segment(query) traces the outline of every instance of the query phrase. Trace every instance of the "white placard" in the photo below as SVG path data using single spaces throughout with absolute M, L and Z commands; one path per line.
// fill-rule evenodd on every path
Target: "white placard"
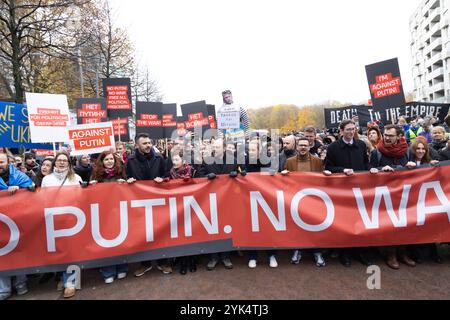
M 115 142 L 112 122 L 106 122 L 104 123 L 99 123 L 80 125 L 72 126 L 67 128 L 69 139 L 69 144 L 71 147 L 71 155 L 74 156 L 96 154 L 111 150 L 115 148 Z
M 231 129 L 239 129 L 240 127 L 240 107 L 236 105 L 223 105 L 219 110 L 217 114 L 217 119 L 218 129 L 222 130 Z
M 67 142 L 68 140 L 67 128 L 70 124 L 70 118 L 68 104 L 66 95 L 46 94 L 26 93 L 26 98 L 30 128 L 31 140 L 34 143 L 46 143 Z

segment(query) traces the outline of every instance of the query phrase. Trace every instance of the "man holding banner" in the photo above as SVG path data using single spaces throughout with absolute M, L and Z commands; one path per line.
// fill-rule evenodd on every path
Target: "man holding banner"
M 352 120 L 344 120 L 340 125 L 341 139 L 331 144 L 328 149 L 327 153 L 327 157 L 325 161 L 325 170 L 330 171 L 333 173 L 343 173 L 347 176 L 353 176 L 356 171 L 369 171 L 370 167 L 366 144 L 362 141 L 355 138 L 356 130 L 356 123 Z M 370 266 L 372 263 L 362 249 L 340 249 L 340 262 L 346 267 L 351 267 L 351 254 L 356 253 L 360 261 L 365 265 Z M 371 169 L 370 171 L 373 175 L 378 173 L 378 169 Z
M 8 165 L 8 158 L 6 154 L 0 154 L 0 191 L 7 190 L 12 197 L 19 189 L 31 187 L 33 184 L 29 177 L 15 168 L 13 164 Z M 0 277 L 0 300 L 7 300 L 12 294 L 12 280 L 18 295 L 24 295 L 28 293 L 27 282 L 27 275 L 21 275 L 13 278 L 11 277 Z

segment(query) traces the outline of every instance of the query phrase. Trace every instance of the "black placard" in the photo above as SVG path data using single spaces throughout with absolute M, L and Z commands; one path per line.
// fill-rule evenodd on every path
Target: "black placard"
M 151 139 L 161 139 L 165 137 L 164 132 L 162 117 L 162 112 L 163 104 L 158 102 L 136 102 L 136 134 L 147 133 Z
M 76 100 L 77 122 L 78 125 L 96 123 L 105 122 L 109 121 L 108 120 L 106 105 L 106 99 L 102 98 L 97 99 L 85 98 L 80 98 Z
M 182 116 L 179 120 L 178 127 L 179 129 L 183 128 L 191 132 L 194 132 L 195 128 L 200 127 L 202 128 L 202 134 L 211 127 L 210 126 L 208 116 L 209 115 L 207 106 L 205 101 L 196 102 L 182 105 L 181 104 Z
M 378 111 L 387 108 L 397 107 L 405 105 L 405 99 L 399 66 L 397 57 L 393 59 L 384 61 L 366 66 L 367 77 L 373 105 L 374 109 Z
M 132 115 L 131 83 L 130 78 L 111 78 L 107 79 L 103 79 L 103 95 L 106 99 L 106 105 L 108 113 L 108 117 L 113 119 L 131 117 Z

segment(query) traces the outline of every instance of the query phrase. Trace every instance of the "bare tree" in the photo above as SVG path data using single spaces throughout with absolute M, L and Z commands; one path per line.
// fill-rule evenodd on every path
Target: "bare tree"
M 72 40 L 77 38 L 73 34 L 68 22 L 72 19 L 76 9 L 87 1 L 68 0 L 0 0 L 0 59 L 2 63 L 8 66 L 12 77 L 14 90 L 9 90 L 13 95 L 15 102 L 23 103 L 25 87 L 31 83 L 33 75 L 30 71 L 31 65 L 26 65 L 34 60 L 29 56 L 70 54 L 71 49 L 76 45 Z M 4 74 L 2 83 L 8 81 L 8 74 Z

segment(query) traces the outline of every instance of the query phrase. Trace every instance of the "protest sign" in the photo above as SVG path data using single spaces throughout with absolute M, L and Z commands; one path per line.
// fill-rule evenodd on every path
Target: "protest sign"
M 164 138 L 164 132 L 162 116 L 162 112 L 163 104 L 158 102 L 142 102 L 138 101 L 136 104 L 136 134 L 145 133 L 149 135 L 151 139 L 160 139 Z
M 13 148 L 38 149 L 53 149 L 52 145 L 48 144 L 35 144 L 31 143 L 31 138 L 28 117 L 27 108 L 25 105 L 5 102 L 0 102 L 0 147 Z
M 375 110 L 384 109 L 390 107 L 398 107 L 405 104 L 405 99 L 399 66 L 397 58 L 385 61 L 366 66 L 367 77 L 370 90 L 372 103 Z
M 108 122 L 104 123 L 98 123 L 72 126 L 68 128 L 69 134 L 69 143 L 71 147 L 71 155 L 74 156 L 96 154 L 102 153 L 104 151 L 108 151 L 115 148 L 115 142 L 113 132 L 113 127 L 112 122 Z
M 107 122 L 108 120 L 106 105 L 106 100 L 102 98 L 99 99 L 81 98 L 76 100 L 77 116 L 77 124 L 81 125 L 82 124 L 89 124 L 94 123 Z
M 66 142 L 68 141 L 67 128 L 70 124 L 69 110 L 66 95 L 26 93 L 26 97 L 29 121 L 30 125 L 31 139 L 33 143 L 45 143 Z
M 109 78 L 107 79 L 103 79 L 103 95 L 106 99 L 106 107 L 108 112 L 108 116 L 110 119 L 119 118 L 126 118 L 132 116 L 132 110 L 131 87 L 131 82 L 129 78 Z

